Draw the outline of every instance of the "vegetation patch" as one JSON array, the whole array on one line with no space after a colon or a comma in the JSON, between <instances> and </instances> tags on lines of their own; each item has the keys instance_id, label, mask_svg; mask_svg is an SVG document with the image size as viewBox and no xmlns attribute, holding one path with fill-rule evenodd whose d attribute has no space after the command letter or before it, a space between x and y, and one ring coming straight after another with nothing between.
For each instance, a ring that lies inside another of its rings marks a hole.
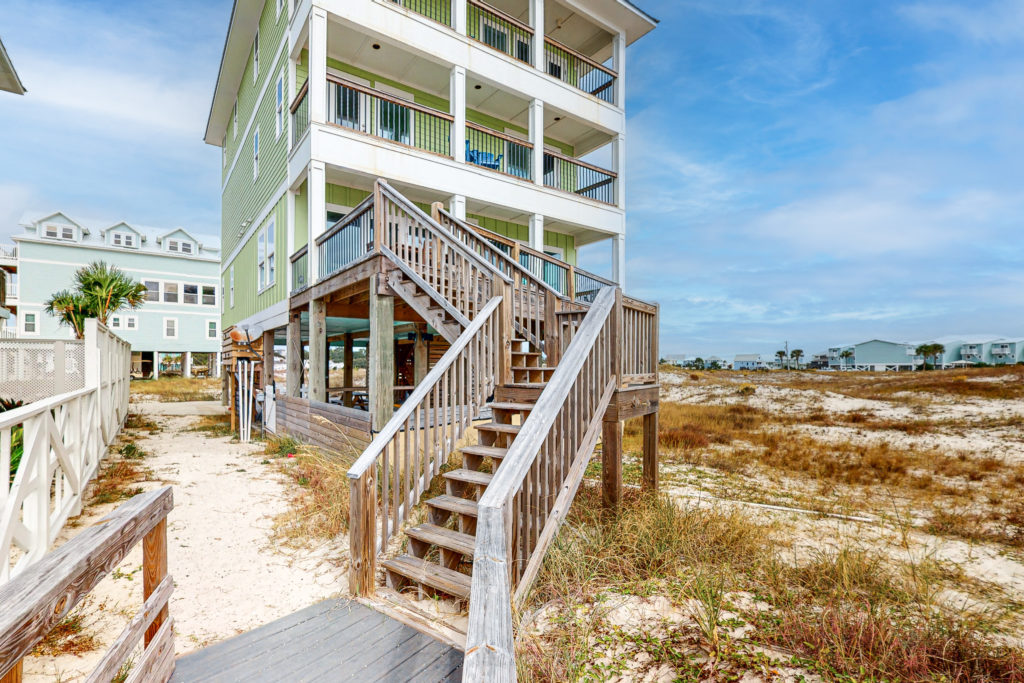
<instances>
[{"instance_id":1,"label":"vegetation patch","mask_svg":"<svg viewBox=\"0 0 1024 683\"><path fill-rule=\"evenodd\" d=\"M221 380L209 378L161 377L154 380L135 380L132 384L132 391L141 400L148 400L165 402L205 401L221 400Z\"/></svg>"},{"instance_id":2,"label":"vegetation patch","mask_svg":"<svg viewBox=\"0 0 1024 683\"><path fill-rule=\"evenodd\" d=\"M88 598L74 608L63 618L56 625L40 642L32 652L33 656L56 656L69 654L80 655L95 650L98 646L96 636L90 631L85 614Z\"/></svg>"}]
</instances>

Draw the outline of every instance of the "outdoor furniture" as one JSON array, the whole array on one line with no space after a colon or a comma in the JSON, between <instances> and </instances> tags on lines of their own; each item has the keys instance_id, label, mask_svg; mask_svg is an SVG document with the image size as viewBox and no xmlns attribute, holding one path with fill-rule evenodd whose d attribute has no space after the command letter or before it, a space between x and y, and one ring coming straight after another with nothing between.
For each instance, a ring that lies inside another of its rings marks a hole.
<instances>
[{"instance_id":1,"label":"outdoor furniture","mask_svg":"<svg viewBox=\"0 0 1024 683\"><path fill-rule=\"evenodd\" d=\"M478 150L470 149L470 144L468 140L466 142L466 158L467 162L494 170L500 170L501 164L504 154L500 154L496 158L493 153Z\"/></svg>"}]
</instances>

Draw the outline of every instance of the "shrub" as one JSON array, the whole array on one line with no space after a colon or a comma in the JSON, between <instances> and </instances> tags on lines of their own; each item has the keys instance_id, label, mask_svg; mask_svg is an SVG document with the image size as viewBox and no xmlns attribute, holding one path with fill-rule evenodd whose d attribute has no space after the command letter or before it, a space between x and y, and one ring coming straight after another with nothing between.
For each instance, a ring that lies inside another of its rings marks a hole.
<instances>
[{"instance_id":1,"label":"shrub","mask_svg":"<svg viewBox=\"0 0 1024 683\"><path fill-rule=\"evenodd\" d=\"M753 395L756 391L757 388L756 385L749 383L744 383L738 388L737 393L741 396L745 396L745 397Z\"/></svg>"}]
</instances>

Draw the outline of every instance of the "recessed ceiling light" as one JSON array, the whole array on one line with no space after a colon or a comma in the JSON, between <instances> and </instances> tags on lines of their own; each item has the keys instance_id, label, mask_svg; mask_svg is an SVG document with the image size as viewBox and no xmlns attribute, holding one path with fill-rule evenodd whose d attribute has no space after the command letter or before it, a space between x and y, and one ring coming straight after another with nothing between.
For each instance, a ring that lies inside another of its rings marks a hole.
<instances>
[{"instance_id":1,"label":"recessed ceiling light","mask_svg":"<svg viewBox=\"0 0 1024 683\"><path fill-rule=\"evenodd\" d=\"M561 120L563 118L559 116L555 116L557 117L554 117L554 121L557 122Z\"/></svg>"},{"instance_id":2,"label":"recessed ceiling light","mask_svg":"<svg viewBox=\"0 0 1024 683\"><path fill-rule=\"evenodd\" d=\"M378 43L374 43L371 47L375 50L379 50L381 49L381 45Z\"/></svg>"},{"instance_id":3,"label":"recessed ceiling light","mask_svg":"<svg viewBox=\"0 0 1024 683\"><path fill-rule=\"evenodd\" d=\"M478 90L482 89L482 85L477 84L477 85L474 86L474 89Z\"/></svg>"}]
</instances>

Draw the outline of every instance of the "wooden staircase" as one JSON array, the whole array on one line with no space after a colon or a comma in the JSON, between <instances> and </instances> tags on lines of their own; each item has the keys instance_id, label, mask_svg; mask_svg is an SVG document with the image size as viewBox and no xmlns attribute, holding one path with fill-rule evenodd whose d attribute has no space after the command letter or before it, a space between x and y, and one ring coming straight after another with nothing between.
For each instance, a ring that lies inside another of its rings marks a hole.
<instances>
[{"instance_id":1,"label":"wooden staircase","mask_svg":"<svg viewBox=\"0 0 1024 683\"><path fill-rule=\"evenodd\" d=\"M555 368L542 365L544 354L532 349L526 340L515 339L511 354L514 381L497 389L494 400L488 404L492 415L492 422L475 425L478 443L460 448L462 467L441 473L445 483L445 494L425 500L428 522L406 529L407 546L405 554L382 562L387 586L396 591L414 593L418 599L430 597L449 597L465 603L470 597L473 555L476 544L477 504L512 446L523 424ZM516 400L508 399L507 395L519 396Z\"/></svg>"}]
</instances>

